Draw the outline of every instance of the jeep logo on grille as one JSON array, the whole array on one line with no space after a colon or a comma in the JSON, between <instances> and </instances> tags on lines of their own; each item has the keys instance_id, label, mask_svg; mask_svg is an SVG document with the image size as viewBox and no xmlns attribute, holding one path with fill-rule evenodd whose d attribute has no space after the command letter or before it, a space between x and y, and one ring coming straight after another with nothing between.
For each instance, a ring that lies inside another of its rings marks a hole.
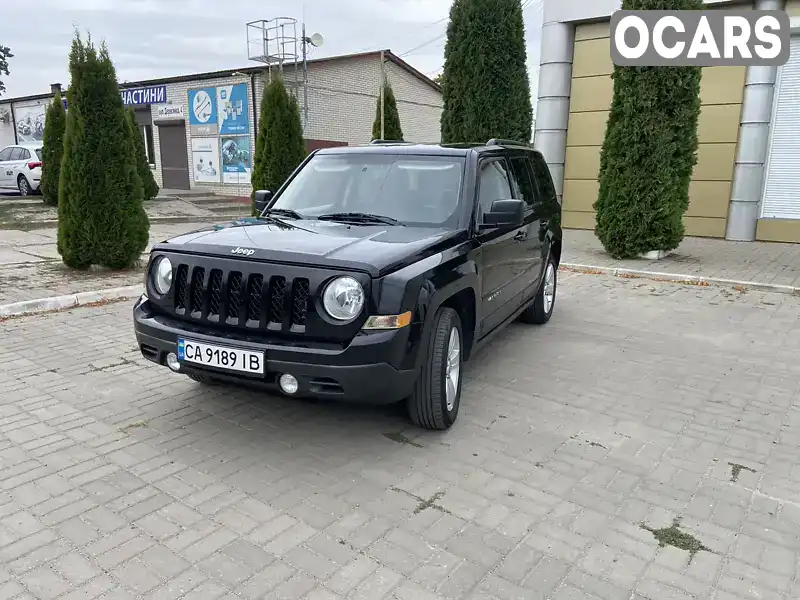
<instances>
[{"instance_id":1,"label":"jeep logo on grille","mask_svg":"<svg viewBox=\"0 0 800 600\"><path fill-rule=\"evenodd\" d=\"M245 256L250 256L254 254L255 250L253 249L238 247L231 251L232 254L235 254Z\"/></svg>"}]
</instances>

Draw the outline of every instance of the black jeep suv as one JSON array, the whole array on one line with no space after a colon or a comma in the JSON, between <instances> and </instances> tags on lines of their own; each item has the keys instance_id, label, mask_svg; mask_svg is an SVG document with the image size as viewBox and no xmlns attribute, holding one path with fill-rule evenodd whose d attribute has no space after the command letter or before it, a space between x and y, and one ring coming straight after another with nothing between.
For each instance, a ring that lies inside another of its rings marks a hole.
<instances>
[{"instance_id":1,"label":"black jeep suv","mask_svg":"<svg viewBox=\"0 0 800 600\"><path fill-rule=\"evenodd\" d=\"M388 403L404 400L413 423L428 429L447 429L458 417L464 362L494 333L513 320L544 325L552 315L562 243L561 208L543 155L529 147L496 139L484 144L449 146L381 142L359 147L329 148L312 153L277 192L257 191L255 197L260 216L185 234L153 246L147 270L146 291L134 307L135 332L142 354L148 359L204 383L245 381L296 396Z\"/></svg>"}]
</instances>

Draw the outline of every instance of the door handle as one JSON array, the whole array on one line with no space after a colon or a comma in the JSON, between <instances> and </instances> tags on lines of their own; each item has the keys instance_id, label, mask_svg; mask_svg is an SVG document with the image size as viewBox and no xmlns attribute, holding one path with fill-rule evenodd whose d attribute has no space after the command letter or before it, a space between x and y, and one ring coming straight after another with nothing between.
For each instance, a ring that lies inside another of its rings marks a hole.
<instances>
[{"instance_id":1,"label":"door handle","mask_svg":"<svg viewBox=\"0 0 800 600\"><path fill-rule=\"evenodd\" d=\"M525 230L520 230L515 234L514 239L516 241L520 241L518 242L525 241L527 238L527 231Z\"/></svg>"}]
</instances>

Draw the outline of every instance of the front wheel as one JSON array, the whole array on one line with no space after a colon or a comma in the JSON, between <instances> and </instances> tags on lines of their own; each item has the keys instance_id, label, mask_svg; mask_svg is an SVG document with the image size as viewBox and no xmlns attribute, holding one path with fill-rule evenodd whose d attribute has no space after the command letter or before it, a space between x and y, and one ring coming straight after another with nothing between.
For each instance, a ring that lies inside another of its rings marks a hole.
<instances>
[{"instance_id":1,"label":"front wheel","mask_svg":"<svg viewBox=\"0 0 800 600\"><path fill-rule=\"evenodd\" d=\"M447 430L455 421L458 414L462 385L463 347L463 335L461 322L457 312L449 308L440 308L434 318L433 331L426 350L426 355L413 394L406 400L409 416L414 424L425 429L438 430Z\"/></svg>"},{"instance_id":2,"label":"front wheel","mask_svg":"<svg viewBox=\"0 0 800 600\"><path fill-rule=\"evenodd\" d=\"M19 192L21 196L27 196L32 194L32 189L27 179L24 175L20 175L18 179L18 186Z\"/></svg>"},{"instance_id":3,"label":"front wheel","mask_svg":"<svg viewBox=\"0 0 800 600\"><path fill-rule=\"evenodd\" d=\"M533 301L520 315L520 320L525 323L540 325L546 324L550 320L555 305L557 286L557 266L554 258L550 256L546 265L544 275L539 289Z\"/></svg>"}]
</instances>

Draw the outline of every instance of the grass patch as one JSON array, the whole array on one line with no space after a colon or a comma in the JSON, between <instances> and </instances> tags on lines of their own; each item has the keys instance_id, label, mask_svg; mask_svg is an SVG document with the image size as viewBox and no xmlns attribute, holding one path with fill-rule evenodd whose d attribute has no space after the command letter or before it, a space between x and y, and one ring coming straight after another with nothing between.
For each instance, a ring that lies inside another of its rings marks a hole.
<instances>
[{"instance_id":1,"label":"grass patch","mask_svg":"<svg viewBox=\"0 0 800 600\"><path fill-rule=\"evenodd\" d=\"M690 562L697 553L701 551L713 552L710 548L706 547L702 542L692 535L680 530L680 519L676 517L670 527L658 529L654 529L643 523L639 527L652 533L655 538L659 543L659 547L672 546L690 553Z\"/></svg>"}]
</instances>

